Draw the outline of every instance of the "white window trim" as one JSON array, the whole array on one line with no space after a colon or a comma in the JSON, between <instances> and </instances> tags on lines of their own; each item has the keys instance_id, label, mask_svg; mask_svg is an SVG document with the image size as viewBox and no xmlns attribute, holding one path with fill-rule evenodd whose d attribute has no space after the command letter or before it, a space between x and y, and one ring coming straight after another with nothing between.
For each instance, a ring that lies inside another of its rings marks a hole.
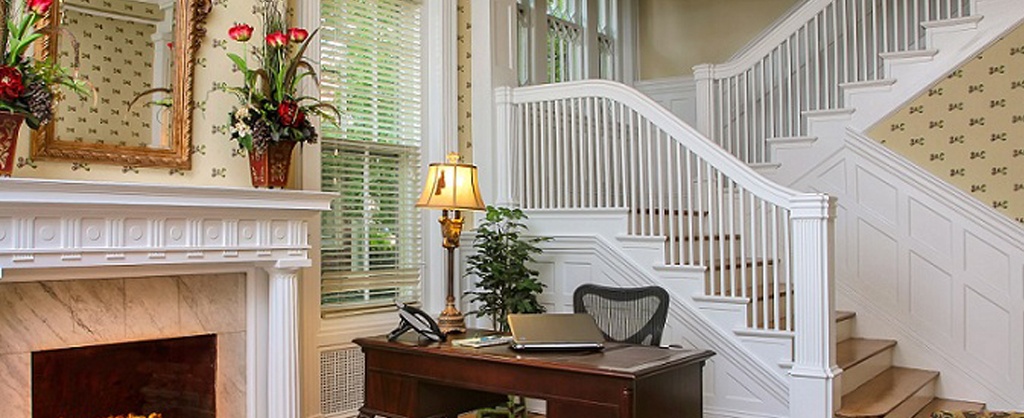
<instances>
[{"instance_id":1,"label":"white window trim","mask_svg":"<svg viewBox=\"0 0 1024 418\"><path fill-rule=\"evenodd\" d=\"M456 0L421 0L423 5L422 18L422 53L423 107L421 128L424 140L422 144L423 172L425 177L427 163L444 160L446 141L450 144L457 144L457 13ZM320 295L320 236L319 223L311 224L309 241L314 251L309 252L314 266L306 270L301 284L302 330L300 350L303 354L302 393L302 416L316 416L320 413L319 384L319 355L321 351L351 344L352 338L389 332L397 323L397 316L392 312L326 319L321 318ZM441 237L436 220L437 214L430 211L422 211L424 269L421 281L423 305L428 312L439 312L444 305L443 259L440 247ZM320 144L303 146L301 162L301 188L305 190L320 190ZM301 1L296 3L296 24L301 27L317 28L320 21L320 1ZM319 73L320 57L319 37L311 42L306 53ZM305 88L317 95L315 86L308 79Z\"/></svg>"},{"instance_id":2,"label":"white window trim","mask_svg":"<svg viewBox=\"0 0 1024 418\"><path fill-rule=\"evenodd\" d=\"M614 61L616 79L632 86L637 80L637 26L635 21L638 15L638 2L634 0L618 0L617 4L615 37L614 44L617 52ZM530 54L528 76L529 84L547 84L547 51L546 47L547 27L547 0L534 0L533 6L527 8L528 17L530 22L528 29L530 33L528 50ZM598 41L597 4L597 0L581 0L586 2L586 9L582 17L586 21L581 23L583 31L583 58L582 79L600 78L600 57ZM538 45L540 39L546 40Z\"/></svg>"}]
</instances>

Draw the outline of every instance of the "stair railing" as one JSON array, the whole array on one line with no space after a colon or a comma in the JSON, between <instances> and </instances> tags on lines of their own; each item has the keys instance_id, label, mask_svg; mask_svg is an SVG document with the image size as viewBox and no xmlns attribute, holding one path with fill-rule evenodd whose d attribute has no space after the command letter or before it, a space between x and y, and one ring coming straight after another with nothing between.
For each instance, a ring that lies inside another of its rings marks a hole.
<instances>
[{"instance_id":1,"label":"stair railing","mask_svg":"<svg viewBox=\"0 0 1024 418\"><path fill-rule=\"evenodd\" d=\"M595 80L516 88L501 88L496 92L498 131L499 149L507 151L511 199L525 209L588 209L617 208L629 210L629 235L666 239L666 264L707 267L705 287L709 297L747 298L751 305L747 326L757 330L794 333L794 377L798 371L803 382L830 387L834 369L832 242L832 206L827 195L799 193L771 182L642 94L616 82Z\"/></svg>"},{"instance_id":2,"label":"stair railing","mask_svg":"<svg viewBox=\"0 0 1024 418\"><path fill-rule=\"evenodd\" d=\"M767 163L771 161L768 138L798 138L806 135L804 112L843 108L844 102L842 85L874 81L882 79L882 54L921 49L925 22L970 16L972 0L810 0L738 57L723 64L706 64L694 67L697 90L697 129L748 164Z\"/></svg>"}]
</instances>

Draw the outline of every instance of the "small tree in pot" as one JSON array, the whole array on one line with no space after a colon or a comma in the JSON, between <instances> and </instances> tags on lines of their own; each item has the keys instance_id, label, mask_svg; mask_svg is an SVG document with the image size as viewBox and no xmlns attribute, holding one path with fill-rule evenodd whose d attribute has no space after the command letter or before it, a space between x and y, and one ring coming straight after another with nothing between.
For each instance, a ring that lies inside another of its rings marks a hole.
<instances>
[{"instance_id":1,"label":"small tree in pot","mask_svg":"<svg viewBox=\"0 0 1024 418\"><path fill-rule=\"evenodd\" d=\"M535 256L543 251L536 245L551 238L539 237L526 238L522 235L529 229L523 222L529 217L520 209L488 206L485 219L478 225L474 242L477 253L468 258L468 274L477 275L476 289L466 292L472 302L479 303L478 308L470 313L478 317L487 316L491 318L494 329L503 332L508 332L507 315L514 313L540 313L546 310L538 301L537 296L543 292L544 284L538 280L538 272L528 267L528 263L533 262Z\"/></svg>"},{"instance_id":2,"label":"small tree in pot","mask_svg":"<svg viewBox=\"0 0 1024 418\"><path fill-rule=\"evenodd\" d=\"M543 313L545 309L536 298L546 286L537 279L539 272L529 268L527 264L534 261L534 256L543 251L536 245L551 239L546 237L523 238L528 227L522 222L528 218L521 209L487 206L486 217L477 228L474 242L476 253L468 258L468 274L477 275L476 289L466 292L472 302L479 303L478 308L470 313L478 317L489 316L492 321L492 329L508 333L507 315L513 313ZM524 401L520 396L510 396L507 405L477 410L477 418L516 417L525 417L527 413Z\"/></svg>"}]
</instances>

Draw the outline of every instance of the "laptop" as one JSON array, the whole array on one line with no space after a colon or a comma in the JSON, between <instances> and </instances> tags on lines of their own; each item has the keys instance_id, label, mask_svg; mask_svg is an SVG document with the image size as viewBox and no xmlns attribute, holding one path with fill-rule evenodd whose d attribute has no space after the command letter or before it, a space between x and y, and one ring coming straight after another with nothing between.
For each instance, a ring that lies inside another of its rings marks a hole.
<instances>
[{"instance_id":1,"label":"laptop","mask_svg":"<svg viewBox=\"0 0 1024 418\"><path fill-rule=\"evenodd\" d=\"M602 333L591 316L587 314L510 314L507 319L513 336L511 348L517 350L600 350L604 348L604 338Z\"/></svg>"}]
</instances>

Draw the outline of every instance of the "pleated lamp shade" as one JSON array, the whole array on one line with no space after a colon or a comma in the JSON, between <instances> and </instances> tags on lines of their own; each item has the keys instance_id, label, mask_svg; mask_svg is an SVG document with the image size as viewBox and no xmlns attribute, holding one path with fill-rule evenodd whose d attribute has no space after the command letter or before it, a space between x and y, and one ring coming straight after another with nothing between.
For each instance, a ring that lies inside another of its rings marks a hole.
<instances>
[{"instance_id":1,"label":"pleated lamp shade","mask_svg":"<svg viewBox=\"0 0 1024 418\"><path fill-rule=\"evenodd\" d=\"M425 208L457 210L485 210L485 205L480 194L478 180L477 167L471 164L449 163L431 163L428 168L428 172L423 191L415 206Z\"/></svg>"}]
</instances>

